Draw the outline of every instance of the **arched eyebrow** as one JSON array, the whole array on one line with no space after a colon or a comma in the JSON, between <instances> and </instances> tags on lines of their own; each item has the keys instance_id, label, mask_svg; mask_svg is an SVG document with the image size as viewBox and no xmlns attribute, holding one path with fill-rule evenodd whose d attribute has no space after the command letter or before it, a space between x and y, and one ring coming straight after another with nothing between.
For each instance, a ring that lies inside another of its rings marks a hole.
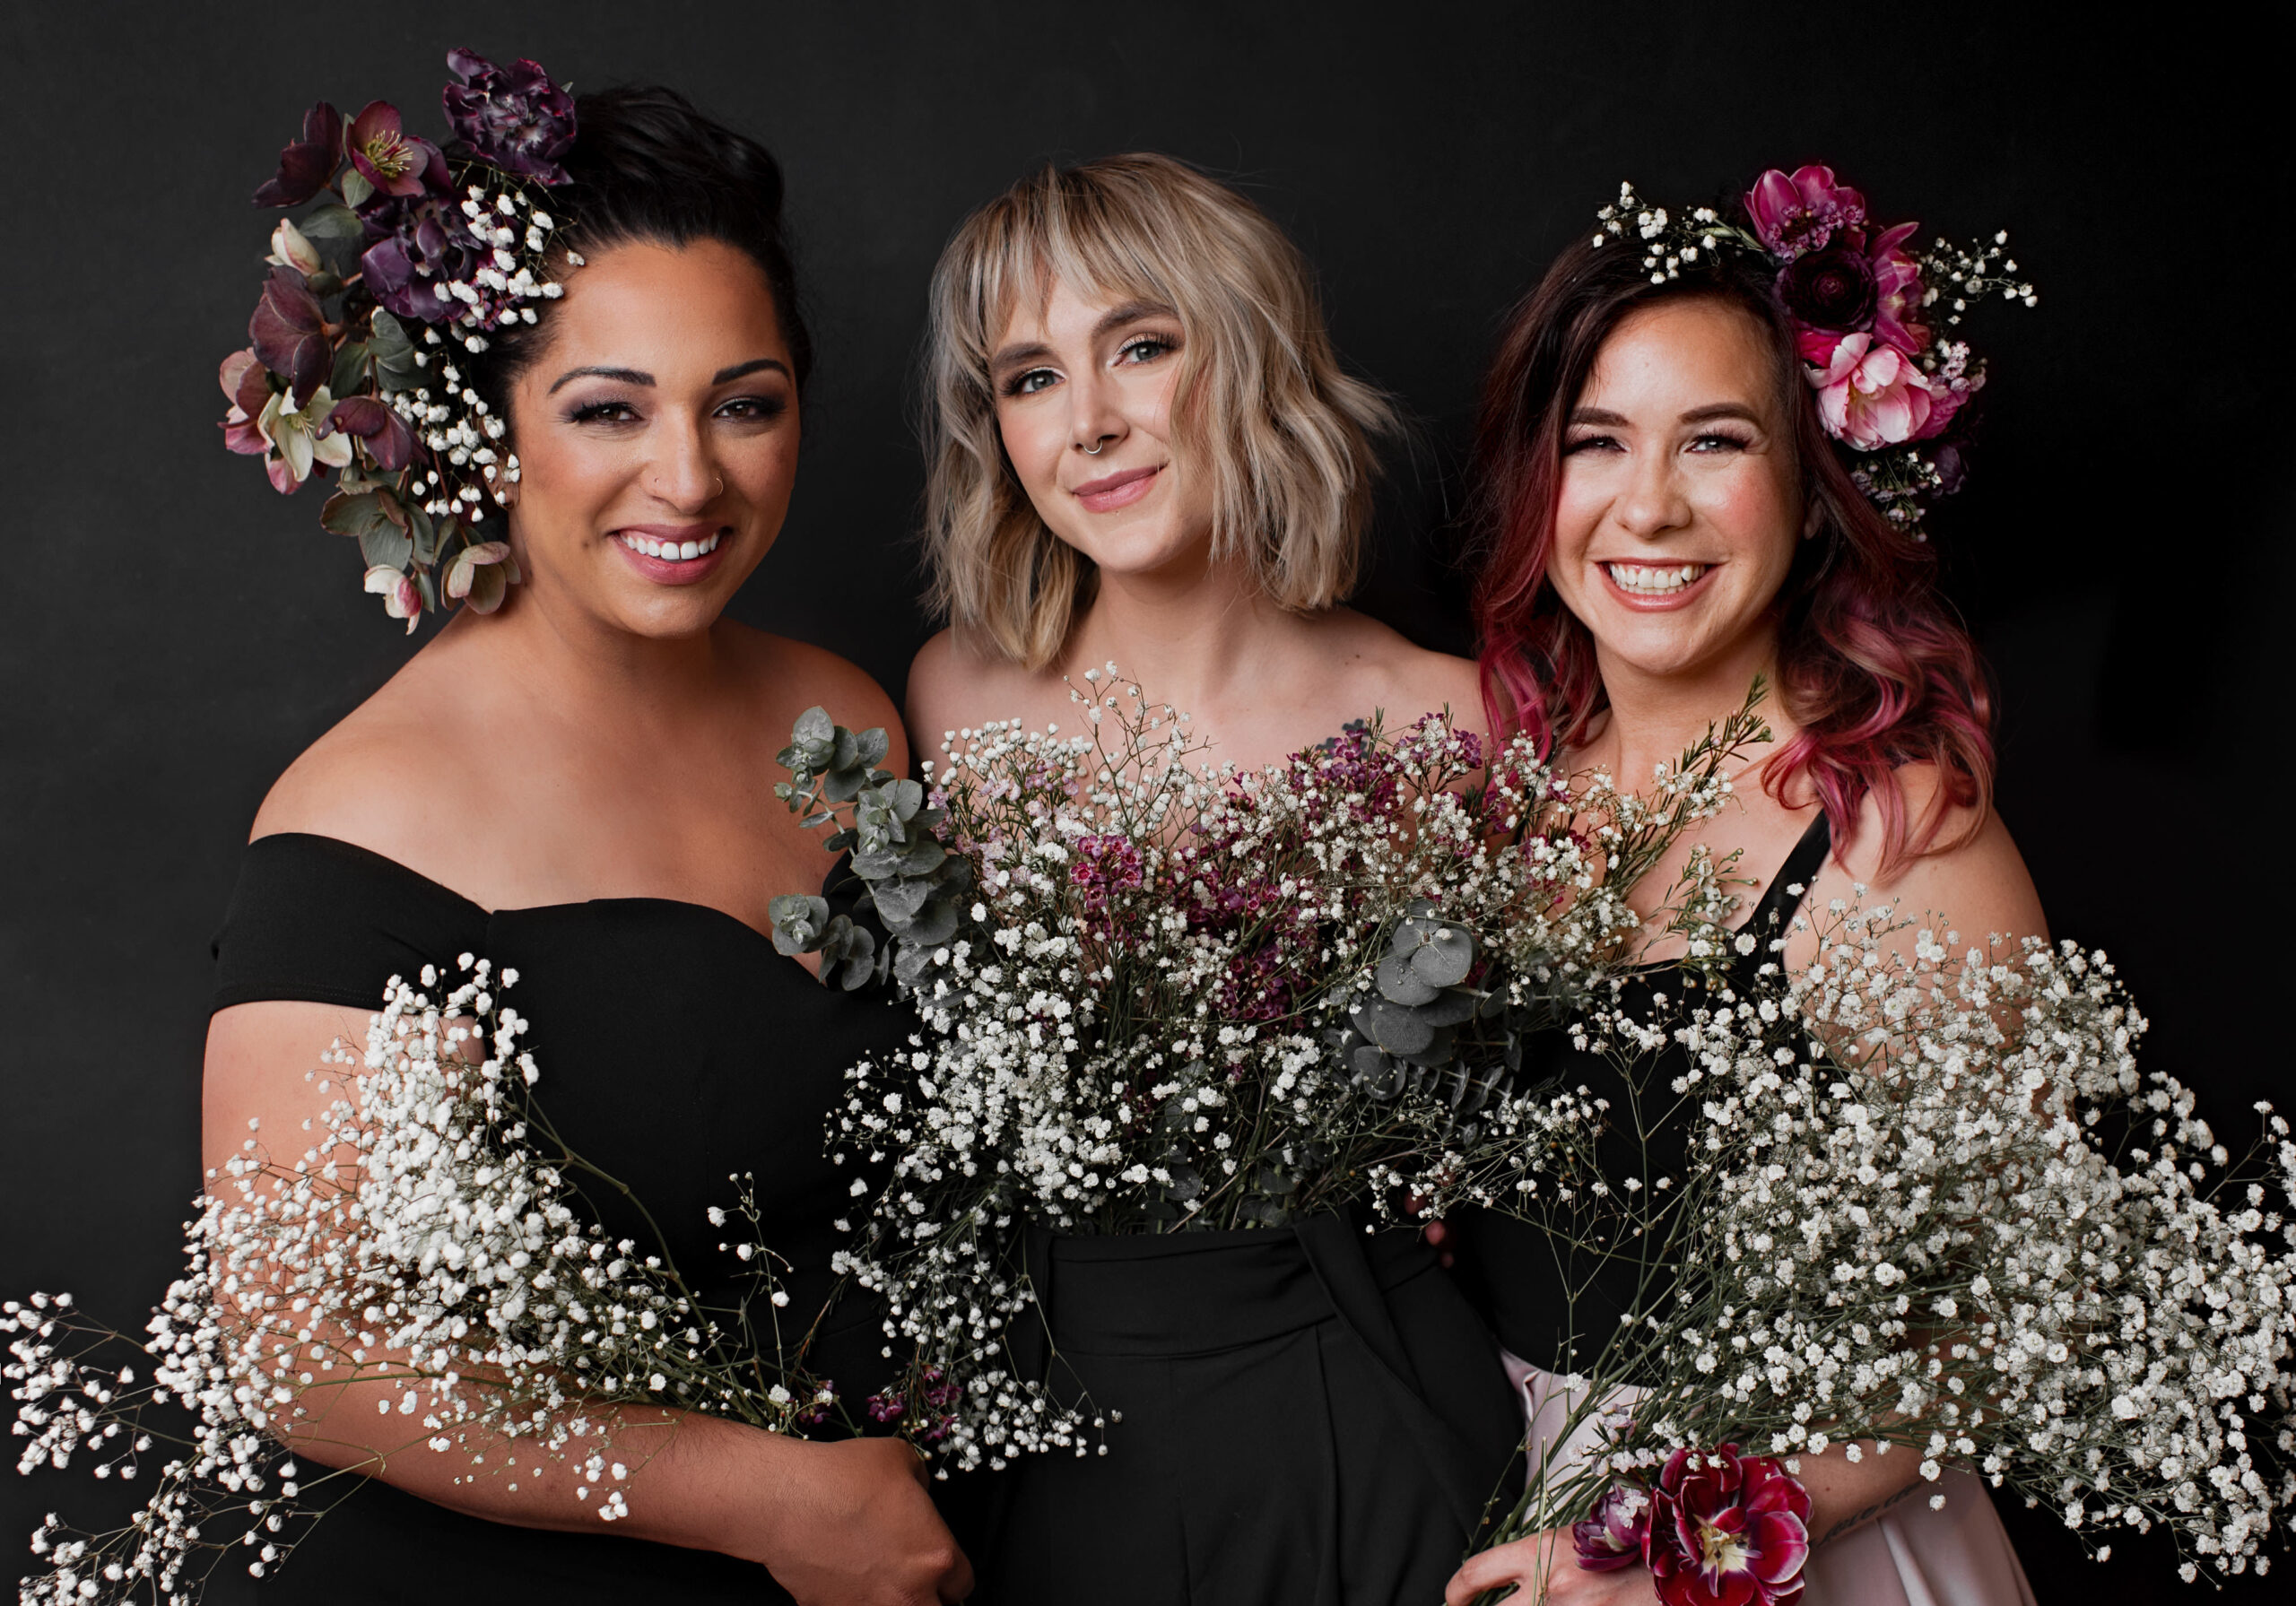
<instances>
[{"instance_id":1,"label":"arched eyebrow","mask_svg":"<svg viewBox=\"0 0 2296 1606\"><path fill-rule=\"evenodd\" d=\"M657 383L651 374L632 369L604 366L585 366L568 370L552 384L548 394L554 394L569 383L581 378L600 378L643 387L652 387ZM724 384L754 372L772 370L789 378L789 370L785 363L772 357L760 357L720 369L711 378L711 386Z\"/></svg>"},{"instance_id":2,"label":"arched eyebrow","mask_svg":"<svg viewBox=\"0 0 2296 1606\"><path fill-rule=\"evenodd\" d=\"M1680 415L1678 422L1694 424L1727 418L1741 420L1761 427L1766 421L1752 408L1742 403L1716 403L1688 410ZM1606 409L1581 407L1573 411L1569 421L1571 424L1607 427L1625 427L1631 421L1623 415Z\"/></svg>"},{"instance_id":3,"label":"arched eyebrow","mask_svg":"<svg viewBox=\"0 0 2296 1606\"><path fill-rule=\"evenodd\" d=\"M1095 344L1118 327L1147 317L1176 316L1174 309L1164 303L1136 299L1113 307L1095 321L1090 338ZM1051 357L1051 347L1039 341L1002 347L992 358L988 366L993 375Z\"/></svg>"}]
</instances>

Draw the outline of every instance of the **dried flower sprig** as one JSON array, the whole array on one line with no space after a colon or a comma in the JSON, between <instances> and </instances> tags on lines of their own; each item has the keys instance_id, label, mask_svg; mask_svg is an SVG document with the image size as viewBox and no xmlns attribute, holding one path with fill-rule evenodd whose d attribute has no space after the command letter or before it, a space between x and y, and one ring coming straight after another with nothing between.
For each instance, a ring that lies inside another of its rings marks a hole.
<instances>
[{"instance_id":1,"label":"dried flower sprig","mask_svg":"<svg viewBox=\"0 0 2296 1606\"><path fill-rule=\"evenodd\" d=\"M2291 1357L2296 1325L2296 1150L2284 1120L2262 1105L2267 1138L2237 1162L2172 1078L2140 1075L2134 1051L2144 1024L2101 955L2037 942L1967 949L1940 922L1919 930L1909 959L1883 942L1906 925L1892 908L1836 906L1818 919L1819 957L1794 974L1770 962L1751 996L1726 990L1663 1023L1587 1015L1581 1039L1611 1045L1625 1102L1566 1086L1509 1097L1437 1167L1398 1179L1436 1212L1478 1202L1543 1223L1570 1258L1574 1280L1613 1261L1638 1275L1642 1290L1618 1328L1588 1335L1562 1385L1571 1406L1555 1442L1597 1423L1599 1452L1543 1468L1492 1543L1603 1515L1618 1479L1640 1489L1673 1454L1730 1439L1787 1459L1845 1444L1848 1454L1911 1453L1928 1480L1953 1464L2059 1510L2074 1528L2168 1526L2185 1552L2184 1576L2266 1569L2264 1540L2296 1494ZM1605 1128L1648 1132L1665 1121L1695 1124L1683 1176L1622 1176L1599 1146ZM1669 1087L1655 1084L1648 1053L1670 1036L1689 1052L1689 1071Z\"/></svg>"},{"instance_id":2,"label":"dried flower sprig","mask_svg":"<svg viewBox=\"0 0 2296 1606\"><path fill-rule=\"evenodd\" d=\"M48 1570L21 1586L26 1603L196 1599L212 1567L238 1554L257 1577L276 1568L320 1515L359 1485L361 1471L298 1464L282 1446L304 1436L327 1437L317 1402L344 1383L390 1385L380 1408L408 1437L392 1454L431 1452L458 1458L457 1480L500 1479L511 1489L548 1463L567 1464L604 1521L622 1516L645 1457L616 1448L620 1435L695 1411L784 1432L852 1430L832 1386L804 1370L813 1329L791 1324L748 1177L732 1177L735 1208L710 1210L714 1225L747 1224L726 1246L745 1269L732 1305L705 1305L665 1252L610 1237L584 1207L579 1182L629 1193L564 1145L531 1095L541 1071L521 1042L529 1024L501 1000L517 976L465 955L460 984L434 996L441 978L426 968L420 987L395 978L361 1055L337 1048L311 1077L335 1098L315 1124L313 1146L292 1159L268 1151L258 1132L215 1174L187 1232L187 1268L138 1339L89 1320L66 1296L39 1295L0 1307L24 1473L91 1457L100 1480L155 1473L153 1495L123 1528L83 1535L52 1515L32 1539Z\"/></svg>"},{"instance_id":3,"label":"dried flower sprig","mask_svg":"<svg viewBox=\"0 0 2296 1606\"><path fill-rule=\"evenodd\" d=\"M1263 773L1206 767L1186 720L1109 672L1072 690L1082 734L994 725L953 734L911 825L964 872L969 892L897 978L923 1019L907 1053L857 1067L833 1158L891 1167L844 1269L889 1300L889 1333L913 1366L907 1395L886 1406L915 1439L966 1465L1043 1450L1089 1451L1097 1407L1058 1405L1006 1352L1007 1331L1032 1298L1014 1259L1022 1222L1065 1233L1124 1234L1276 1225L1360 1200L1377 1166L1438 1150L1515 1072L1524 1037L1634 951L1648 925L1623 898L1683 829L1726 800L1721 757L1761 733L1750 708L1639 798L1597 777L1575 794L1521 739L1494 753L1439 716L1391 736L1374 721ZM1726 901L1718 865L1693 855L1682 903L1701 933ZM845 755L814 768L850 769L878 745L831 725L810 739Z\"/></svg>"}]
</instances>

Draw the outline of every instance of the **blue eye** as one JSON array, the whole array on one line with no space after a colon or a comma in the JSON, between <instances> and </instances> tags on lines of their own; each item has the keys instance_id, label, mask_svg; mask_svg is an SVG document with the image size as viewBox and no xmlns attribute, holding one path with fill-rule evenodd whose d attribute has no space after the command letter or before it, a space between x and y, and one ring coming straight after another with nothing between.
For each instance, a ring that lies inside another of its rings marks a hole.
<instances>
[{"instance_id":1,"label":"blue eye","mask_svg":"<svg viewBox=\"0 0 2296 1606\"><path fill-rule=\"evenodd\" d=\"M1120 356L1137 365L1152 362L1177 349L1177 343L1160 335L1141 335L1126 343L1120 350Z\"/></svg>"},{"instance_id":2,"label":"blue eye","mask_svg":"<svg viewBox=\"0 0 2296 1606\"><path fill-rule=\"evenodd\" d=\"M1007 396L1032 395L1050 386L1060 378L1056 370L1039 368L1024 370L1007 378L1001 387L1001 393Z\"/></svg>"},{"instance_id":3,"label":"blue eye","mask_svg":"<svg viewBox=\"0 0 2296 1606\"><path fill-rule=\"evenodd\" d=\"M1621 449L1613 438L1605 435L1585 436L1570 441L1564 446L1562 455L1567 456L1591 450L1615 451Z\"/></svg>"}]
</instances>

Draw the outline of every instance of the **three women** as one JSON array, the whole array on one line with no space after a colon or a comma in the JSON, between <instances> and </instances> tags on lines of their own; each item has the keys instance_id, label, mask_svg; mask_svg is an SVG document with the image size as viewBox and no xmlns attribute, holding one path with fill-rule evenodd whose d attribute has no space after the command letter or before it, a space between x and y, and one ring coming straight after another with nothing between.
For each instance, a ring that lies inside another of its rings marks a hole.
<instances>
[{"instance_id":1,"label":"three women","mask_svg":"<svg viewBox=\"0 0 2296 1606\"><path fill-rule=\"evenodd\" d=\"M1990 765L1975 655L1935 602L1918 552L1868 510L1825 447L1769 302L1726 274L1655 295L1568 257L1518 319L1493 380L1484 454L1499 538L1483 594L1483 676L1347 610L1387 404L1337 365L1297 249L1237 194L1166 158L1124 157L1026 178L961 229L935 278L929 559L952 627L912 666L909 715L920 740L997 717L1042 726L1067 713L1066 674L1109 661L1194 716L1215 759L1256 768L1378 710L1529 727L1582 765L1634 773L1771 676L1782 747L1709 840L1822 892L1856 879L2009 931L2039 930L2029 883L1985 801ZM496 618L460 618L286 774L263 806L224 937L206 1086L210 1157L311 1113L304 1071L392 974L475 949L535 978L524 1005L553 1028L552 1104L562 1127L677 1220L701 1219L703 1184L734 1169L771 1176L767 1224L801 1296L823 1297L845 1180L822 1163L817 1137L843 1066L900 1032L896 1015L819 987L766 947L763 900L819 868L814 844L769 805L776 738L811 703L898 729L867 678L815 648L742 630L721 610L774 541L789 494L807 353L778 229L779 178L770 156L660 91L585 99L563 244L580 254L561 303L474 365L524 469L502 498L523 584ZM1104 1461L1023 1463L980 1494L986 1598L1364 1602L1432 1596L1466 1547L1522 1425L1494 1342L1424 1244L1334 1216L1290 1229L1032 1245L1052 1341L1082 1386L1126 1409ZM747 1596L761 1563L799 1601L956 1600L972 1581L906 1449L883 1440L805 1445L702 1418L624 1429L652 1459L626 1540L604 1539L565 1479L544 1473L516 1494L393 1451L370 1425L375 1382L327 1385L296 1447L423 1497L368 1506L369 1532L422 1536L430 1567L599 1595ZM1542 1310L1495 1237L1478 1254L1501 1335L1523 1350L1537 1408ZM833 1315L814 1360L853 1389L883 1367L872 1310ZM1903 1480L1844 1466L1814 1475L1822 1523L1850 1528ZM1536 1542L1473 1563L1453 1593L1545 1568ZM1633 1599L1639 1575L1579 1576L1560 1567L1552 1584ZM420 1586L371 1572L343 1586L387 1599Z\"/></svg>"}]
</instances>

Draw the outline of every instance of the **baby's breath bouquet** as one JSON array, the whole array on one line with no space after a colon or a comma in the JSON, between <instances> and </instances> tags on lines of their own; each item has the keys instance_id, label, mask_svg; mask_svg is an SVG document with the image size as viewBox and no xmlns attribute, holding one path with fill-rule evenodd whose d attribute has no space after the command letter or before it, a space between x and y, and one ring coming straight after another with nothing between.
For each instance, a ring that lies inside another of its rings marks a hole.
<instances>
[{"instance_id":1,"label":"baby's breath bouquet","mask_svg":"<svg viewBox=\"0 0 2296 1606\"><path fill-rule=\"evenodd\" d=\"M1954 1465L2056 1509L2077 1530L2169 1527L2185 1553L2184 1573L2264 1571L2274 1513L2293 1499L2291 1342L2296 1333L2296 1150L2284 1120L2261 1105L2270 1137L2237 1162L2173 1079L2139 1073L2134 1052L2144 1024L2101 955L2035 941L1957 950L1953 933L1921 929L1909 959L1883 941L1906 925L1891 908L1835 907L1819 919L1819 957L1800 971L1763 964L1751 994L1688 987L1670 1025L1590 1010L1574 1029L1622 1069L1624 1099L1565 1085L1510 1093L1433 1166L1393 1178L1437 1213L1474 1202L1544 1224L1581 1275L1608 1258L1639 1272L1643 1291L1612 1332L1588 1333L1544 1431L1548 1444L1593 1444L1541 1467L1494 1542L1572 1524L1582 1566L1649 1565L1665 1601L1795 1600L1809 1536L1770 1492L1825 1447L1913 1456L1931 1483ZM1667 1120L1689 1124L1688 1164L1678 1175L1621 1174L1605 1131L1648 1132ZM1683 1075L1659 1086L1649 1051L1670 1035L1688 1053Z\"/></svg>"},{"instance_id":2,"label":"baby's breath bouquet","mask_svg":"<svg viewBox=\"0 0 2296 1606\"><path fill-rule=\"evenodd\" d=\"M620 1431L693 1410L788 1432L842 1420L836 1395L803 1370L809 1330L783 1327L785 1307L747 1177L729 1178L735 1209L710 1215L742 1242L728 1245L748 1272L730 1306L706 1306L667 1255L608 1235L584 1207L582 1185L626 1191L562 1143L532 1095L540 1067L519 1042L529 1024L502 1000L517 977L465 954L456 985L426 966L419 986L395 977L360 1055L337 1046L312 1076L333 1098L302 1153L274 1153L260 1130L211 1179L187 1231L187 1268L138 1339L85 1318L65 1294L0 1306L23 1473L86 1457L99 1479L152 1479L153 1494L122 1528L78 1534L52 1515L31 1541L48 1570L21 1584L22 1602L194 1601L212 1567L236 1555L257 1577L277 1567L315 1519L375 1468L298 1465L283 1441L326 1438L328 1384L389 1385L379 1410L406 1435L399 1453L454 1455L462 1479L499 1478L511 1489L550 1461L569 1466L605 1521L627 1515L625 1490L643 1458L616 1450Z\"/></svg>"},{"instance_id":3,"label":"baby's breath bouquet","mask_svg":"<svg viewBox=\"0 0 2296 1606\"><path fill-rule=\"evenodd\" d=\"M911 1359L908 1394L883 1409L963 1466L1054 1446L1083 1450L1087 1411L1062 1409L1012 1364L1007 1333L1032 1299L1013 1250L1027 1224L1064 1234L1139 1234L1274 1226L1364 1202L1383 1169L1414 1169L1476 1128L1487 1102L1516 1074L1528 1035L1564 1017L1637 949L1647 926L1622 893L1727 794L1724 758L1761 732L1751 705L1638 796L1598 777L1575 791L1521 738L1494 751L1439 715L1391 733L1377 719L1260 773L1205 766L1186 720L1111 673L1074 690L1078 734L997 725L954 734L927 790L870 768L883 739L845 732L815 709L798 728L787 799L846 848L892 936L886 948L812 898L784 898L775 911L785 949L819 949L853 985L890 973L921 1016L907 1055L856 1068L850 1101L831 1138L837 1159L891 1166L847 1267L889 1301L889 1330ZM1695 854L1665 912L1706 930L1725 898L1716 864Z\"/></svg>"}]
</instances>

